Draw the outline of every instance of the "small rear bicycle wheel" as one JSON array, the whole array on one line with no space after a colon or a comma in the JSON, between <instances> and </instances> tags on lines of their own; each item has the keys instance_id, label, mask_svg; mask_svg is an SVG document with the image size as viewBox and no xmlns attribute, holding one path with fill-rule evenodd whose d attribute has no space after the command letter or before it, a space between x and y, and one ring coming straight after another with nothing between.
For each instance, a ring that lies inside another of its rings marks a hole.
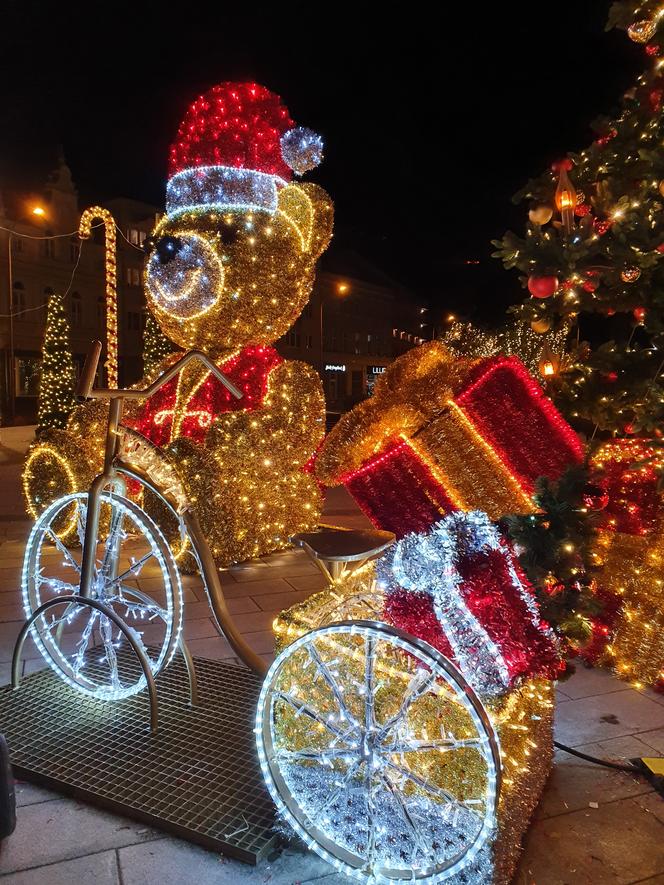
<instances>
[{"instance_id":1,"label":"small rear bicycle wheel","mask_svg":"<svg viewBox=\"0 0 664 885\"><path fill-rule=\"evenodd\" d=\"M359 620L313 629L283 650L267 673L258 703L256 735L260 764L270 793L282 814L307 845L350 877L366 882L442 882L476 861L494 833L500 776L500 756L497 738L482 703L455 666L426 643L382 623Z\"/></svg>"},{"instance_id":2,"label":"small rear bicycle wheel","mask_svg":"<svg viewBox=\"0 0 664 885\"><path fill-rule=\"evenodd\" d=\"M173 554L160 529L137 504L108 490L101 495L101 517L90 596L113 611L125 622L146 655L154 676L169 663L177 647L181 632L183 603L181 582ZM63 601L62 606L54 605L33 622L30 633L42 655L58 675L77 690L100 699L118 699L135 694L145 687L146 679L140 666L121 633L104 613L96 609ZM87 516L87 493L77 493L64 496L50 505L35 523L27 543L22 575L23 606L28 619L45 602L79 593L83 541ZM74 514L79 544L74 547L65 545L56 531L65 512L70 520Z\"/></svg>"}]
</instances>

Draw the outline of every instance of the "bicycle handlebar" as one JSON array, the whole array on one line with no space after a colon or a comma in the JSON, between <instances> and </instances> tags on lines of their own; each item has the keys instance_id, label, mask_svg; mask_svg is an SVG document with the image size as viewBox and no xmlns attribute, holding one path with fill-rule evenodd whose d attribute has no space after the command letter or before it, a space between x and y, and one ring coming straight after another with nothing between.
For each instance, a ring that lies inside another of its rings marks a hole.
<instances>
[{"instance_id":1,"label":"bicycle handlebar","mask_svg":"<svg viewBox=\"0 0 664 885\"><path fill-rule=\"evenodd\" d=\"M169 381L183 368L190 362L196 359L202 363L223 385L235 398L241 399L243 394L218 368L204 353L194 350L187 353L171 366L146 388L141 390L133 389L92 389L102 347L101 342L93 341L87 357L76 390L76 396L77 400L96 399L113 399L117 398L132 399L142 399L150 397Z\"/></svg>"}]
</instances>

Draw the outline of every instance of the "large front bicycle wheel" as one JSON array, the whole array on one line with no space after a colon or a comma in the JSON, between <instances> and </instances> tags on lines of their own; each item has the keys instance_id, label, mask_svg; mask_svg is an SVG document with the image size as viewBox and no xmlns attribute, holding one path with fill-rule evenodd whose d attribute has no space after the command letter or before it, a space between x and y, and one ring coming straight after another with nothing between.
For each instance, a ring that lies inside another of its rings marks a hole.
<instances>
[{"instance_id":1,"label":"large front bicycle wheel","mask_svg":"<svg viewBox=\"0 0 664 885\"><path fill-rule=\"evenodd\" d=\"M360 621L332 625L311 631L286 647L270 668L259 699L256 730L259 758L268 789L283 815L307 845L346 874L366 882L440 882L469 866L485 850L494 830L500 774L500 753L496 736L482 704L455 666L427 644L379 622Z\"/></svg>"},{"instance_id":2,"label":"large front bicycle wheel","mask_svg":"<svg viewBox=\"0 0 664 885\"><path fill-rule=\"evenodd\" d=\"M110 492L101 495L102 527L97 542L90 596L108 607L126 623L146 655L154 676L170 662L179 641L182 623L182 588L174 557L160 529L133 501ZM54 605L33 622L30 633L43 657L62 679L83 693L102 699L118 699L135 694L146 686L145 675L122 634L102 611L63 600L62 606ZM34 525L27 544L22 575L23 604L28 619L46 601L79 593L88 497L84 492L63 496L47 508ZM58 529L64 513L75 522L80 546L66 546L59 536Z\"/></svg>"}]
</instances>

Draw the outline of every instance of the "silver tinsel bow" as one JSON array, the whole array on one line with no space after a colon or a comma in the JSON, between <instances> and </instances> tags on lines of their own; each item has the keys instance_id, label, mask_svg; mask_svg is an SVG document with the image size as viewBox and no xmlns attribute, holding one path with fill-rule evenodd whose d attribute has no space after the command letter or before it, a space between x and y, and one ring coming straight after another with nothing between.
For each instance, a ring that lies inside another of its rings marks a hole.
<instances>
[{"instance_id":1,"label":"silver tinsel bow","mask_svg":"<svg viewBox=\"0 0 664 885\"><path fill-rule=\"evenodd\" d=\"M502 694L509 686L509 673L500 649L469 609L461 591L462 579L458 568L459 560L467 555L485 550L501 549L500 539L497 530L483 511L453 512L437 523L426 533L411 533L393 546L377 565L378 584L388 592L400 588L431 595L435 613L450 644L461 672L478 693L486 695ZM538 621L537 610L529 594L521 584L510 557L507 557L511 575L520 589L532 615Z\"/></svg>"}]
</instances>

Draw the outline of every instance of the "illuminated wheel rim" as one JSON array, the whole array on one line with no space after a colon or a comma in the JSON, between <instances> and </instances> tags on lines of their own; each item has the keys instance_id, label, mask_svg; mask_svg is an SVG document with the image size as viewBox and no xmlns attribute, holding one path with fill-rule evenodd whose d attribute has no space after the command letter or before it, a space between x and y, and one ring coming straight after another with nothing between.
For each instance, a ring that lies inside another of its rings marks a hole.
<instances>
[{"instance_id":1,"label":"illuminated wheel rim","mask_svg":"<svg viewBox=\"0 0 664 885\"><path fill-rule=\"evenodd\" d=\"M308 846L347 875L368 883L410 882L433 883L447 879L475 862L482 865L481 852L487 853L495 826L500 777L500 753L497 738L482 704L456 667L428 644L379 622L361 621L329 625L306 634L287 647L274 662L265 679L258 704L256 735L260 764L268 788L280 812Z\"/></svg>"},{"instance_id":2,"label":"illuminated wheel rim","mask_svg":"<svg viewBox=\"0 0 664 885\"><path fill-rule=\"evenodd\" d=\"M91 596L112 609L126 624L145 653L154 676L171 661L180 637L183 601L181 582L172 553L161 531L134 502L106 491L101 497L106 530L98 542ZM136 694L146 686L145 677L126 640L103 612L84 606L64 602L47 610L31 625L30 634L43 657L56 673L71 686L88 695L105 700L118 699ZM23 607L28 618L46 601L79 593L83 540L87 510L87 493L65 495L50 505L35 523L26 547L22 576ZM70 510L76 508L77 532L80 544L74 548L65 545L54 529L62 512Z\"/></svg>"}]
</instances>

